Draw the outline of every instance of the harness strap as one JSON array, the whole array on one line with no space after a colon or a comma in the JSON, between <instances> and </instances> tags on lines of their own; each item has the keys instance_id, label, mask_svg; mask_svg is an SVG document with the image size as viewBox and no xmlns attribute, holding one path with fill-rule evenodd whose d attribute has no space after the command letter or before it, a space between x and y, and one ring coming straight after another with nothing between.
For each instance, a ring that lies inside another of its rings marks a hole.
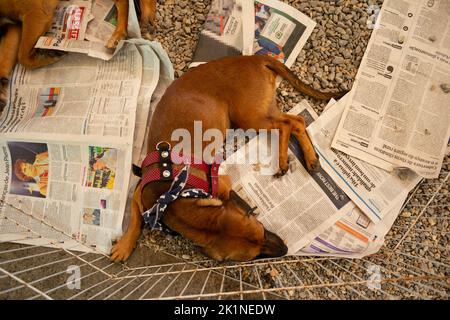
<instances>
[{"instance_id":1,"label":"harness strap","mask_svg":"<svg viewBox=\"0 0 450 320\"><path fill-rule=\"evenodd\" d=\"M161 195L152 208L142 213L145 223L149 225L152 230L157 229L162 230L162 226L160 222L162 215L169 205L180 197L189 198L208 198L211 196L207 193L200 189L189 189L183 190L185 187L189 178L189 166L185 166L177 173L172 184L168 191Z\"/></svg>"},{"instance_id":2,"label":"harness strap","mask_svg":"<svg viewBox=\"0 0 450 320\"><path fill-rule=\"evenodd\" d=\"M189 163L189 164L191 168L195 168L202 171L207 172L209 171L209 167L206 163L199 161L194 157L192 156L188 159L187 157L183 157L175 153L171 152L170 154L170 158L173 163L178 164L185 164ZM146 156L146 157L142 163L142 168L147 167L154 164L159 162L160 158L160 152L158 151L154 151L150 153Z\"/></svg>"},{"instance_id":3,"label":"harness strap","mask_svg":"<svg viewBox=\"0 0 450 320\"><path fill-rule=\"evenodd\" d=\"M208 182L200 178L199 178L194 175L189 175L186 184L196 188L198 189L202 189L204 192L209 193L209 186ZM144 186L151 182L160 180L160 170L159 168L156 168L149 170L146 172L142 178L141 186L143 187ZM173 172L173 176L177 176L180 172L180 170L174 169ZM216 194L212 192L211 194ZM217 185L217 183L213 184Z\"/></svg>"},{"instance_id":4,"label":"harness strap","mask_svg":"<svg viewBox=\"0 0 450 320\"><path fill-rule=\"evenodd\" d=\"M220 163L214 162L210 165L202 161L201 162L192 156L184 156L170 151L170 147L164 146L160 146L158 143L157 150L148 154L142 163L141 168L145 168L158 163L158 167L148 170L142 175L141 188L143 188L148 184L155 181L172 181L174 176L179 174L180 170L172 168L173 163L180 164L189 164L190 169L191 167L204 172L206 176L206 180L200 178L194 175L188 175L187 184L194 188L203 190L205 192L210 194L214 197L217 197L218 187L218 174Z\"/></svg>"}]
</instances>

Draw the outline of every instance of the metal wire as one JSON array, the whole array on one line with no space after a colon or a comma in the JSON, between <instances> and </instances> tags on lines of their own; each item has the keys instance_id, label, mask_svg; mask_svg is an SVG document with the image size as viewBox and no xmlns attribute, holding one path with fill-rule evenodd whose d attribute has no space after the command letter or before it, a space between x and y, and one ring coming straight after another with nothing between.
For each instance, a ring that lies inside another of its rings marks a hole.
<instances>
[{"instance_id":1,"label":"metal wire","mask_svg":"<svg viewBox=\"0 0 450 320\"><path fill-rule=\"evenodd\" d=\"M87 252L73 251L82 244L76 243L69 247L54 239L47 238L30 228L30 223L37 223L52 229L52 235L58 234L66 240L69 235L16 208L14 215L5 214L0 225L0 235L9 242L0 242L0 299L227 299L371 299L375 298L392 299L404 298L413 299L448 299L450 295L450 266L448 258L448 245L443 239L449 238L449 172L444 168L437 180L424 180L411 192L402 208L402 212L407 212L411 215L400 215L386 239L386 243L379 253L359 260L316 257L287 257L280 259L269 259L250 262L218 265L209 260L189 262L176 258L172 253L161 251L152 253L159 259L133 266L111 263L108 256L91 250ZM80 270L81 288L68 288L69 266L77 266ZM373 266L379 267L382 277L375 282L369 277ZM42 246L11 243L17 241L23 242L38 238ZM422 233L433 231L431 239L419 240ZM435 219L435 228L430 229L426 219Z\"/></svg>"}]
</instances>

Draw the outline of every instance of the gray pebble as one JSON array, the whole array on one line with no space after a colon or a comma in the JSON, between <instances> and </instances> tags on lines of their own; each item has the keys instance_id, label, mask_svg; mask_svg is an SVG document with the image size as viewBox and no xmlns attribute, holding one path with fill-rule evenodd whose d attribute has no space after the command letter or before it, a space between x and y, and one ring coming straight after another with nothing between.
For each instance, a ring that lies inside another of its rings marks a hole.
<instances>
[{"instance_id":1,"label":"gray pebble","mask_svg":"<svg viewBox=\"0 0 450 320\"><path fill-rule=\"evenodd\" d=\"M338 56L334 58L332 62L335 65L340 65L344 63L345 62L344 58Z\"/></svg>"}]
</instances>

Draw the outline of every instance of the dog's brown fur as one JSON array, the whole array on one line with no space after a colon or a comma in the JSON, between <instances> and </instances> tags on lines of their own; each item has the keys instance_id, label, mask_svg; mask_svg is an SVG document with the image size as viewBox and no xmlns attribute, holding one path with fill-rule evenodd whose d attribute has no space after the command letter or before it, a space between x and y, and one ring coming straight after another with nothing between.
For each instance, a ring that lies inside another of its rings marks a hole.
<instances>
[{"instance_id":1,"label":"dog's brown fur","mask_svg":"<svg viewBox=\"0 0 450 320\"><path fill-rule=\"evenodd\" d=\"M62 54L56 53L46 49L44 54L33 48L37 41L50 27L53 19L54 12L60 0L0 0L0 103L0 114L6 102L6 90L9 77L13 68L17 61L27 68L32 69L51 64L58 61L62 58ZM116 6L118 11L118 24L116 29L110 39L106 42L106 47L113 49L116 47L119 41L127 37L128 13L128 1L134 0L114 0ZM140 0L141 12L140 22L142 29L146 29L148 25L154 26L155 22L156 6L156 0Z\"/></svg>"},{"instance_id":2,"label":"dog's brown fur","mask_svg":"<svg viewBox=\"0 0 450 320\"><path fill-rule=\"evenodd\" d=\"M277 106L275 98L275 82L278 74L289 81L297 90L319 99L329 99L342 94L321 93L304 84L283 64L271 58L263 56L252 56L248 57L232 57L211 62L190 70L168 88L155 110L150 128L147 150L151 153L159 141L168 141L173 145L177 142L170 139L174 129L185 128L193 135L194 129L194 121L202 121L203 130L214 128L221 130L224 135L227 128L234 127L245 129L278 129L280 134L279 177L288 171L287 151L289 138L291 134L297 138L304 153L308 171L315 171L320 165L310 140L306 132L304 119L298 116L283 114ZM219 180L220 192L219 199L207 200L179 199L169 206L163 216L163 221L168 227L189 239L202 248L205 254L216 260L249 260L259 256L271 257L280 256L286 253L287 248L280 238L266 230L254 216L246 214L245 208L231 191L231 184L228 177L222 175ZM111 259L115 261L127 260L134 248L141 232L142 219L141 212L152 207L159 196L169 188L170 182L154 182L146 186L142 192L138 186L133 197L130 224L125 234L112 248ZM208 144L204 141L203 148Z\"/></svg>"}]
</instances>

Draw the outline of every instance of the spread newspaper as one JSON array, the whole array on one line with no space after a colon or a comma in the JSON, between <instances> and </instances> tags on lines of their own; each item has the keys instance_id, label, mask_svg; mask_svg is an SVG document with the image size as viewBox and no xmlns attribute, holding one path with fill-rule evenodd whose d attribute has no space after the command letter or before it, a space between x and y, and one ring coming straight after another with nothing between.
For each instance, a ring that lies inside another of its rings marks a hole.
<instances>
[{"instance_id":1,"label":"spread newspaper","mask_svg":"<svg viewBox=\"0 0 450 320\"><path fill-rule=\"evenodd\" d=\"M293 7L280 1L274 0L259 0L255 1L244 1L243 6L243 55L268 55L275 58L289 67L294 63L302 48L311 34L316 24L313 20L303 14Z\"/></svg>"},{"instance_id":2,"label":"spread newspaper","mask_svg":"<svg viewBox=\"0 0 450 320\"><path fill-rule=\"evenodd\" d=\"M399 194L392 200L393 204L375 224L337 184L334 175L328 174L324 167L311 176L305 169L303 155L296 140L291 139L289 149L290 168L287 174L280 178L261 174L262 163L274 163L269 160L260 157L258 163L245 165L235 165L238 158L248 158L252 154L261 154L258 150L262 145L255 137L246 146L241 148L229 158L221 167L221 173L230 175L233 182L233 189L252 206L256 206L258 218L267 229L279 235L286 243L289 249L288 254L299 255L317 255L360 258L378 251L383 244L385 235L390 229L400 211L409 191L419 179L411 177L412 182L398 185L394 191ZM303 116L309 126L320 120L307 102L303 101L289 112ZM329 120L322 120L320 126L324 124L328 126ZM366 201L370 198L365 193ZM357 170L356 174L364 175ZM321 164L324 160L320 155ZM334 111L332 106L330 111Z\"/></svg>"},{"instance_id":3,"label":"spread newspaper","mask_svg":"<svg viewBox=\"0 0 450 320\"><path fill-rule=\"evenodd\" d=\"M122 234L122 222L126 206L132 160L133 150L142 148L152 93L158 85L160 69L170 70L171 66L167 55L159 44L139 39L125 42L123 48L109 62L78 54L70 54L54 65L30 71L18 65L14 71L9 89L10 99L0 119L0 141L2 161L0 165L0 216L9 218L0 220L0 241L11 241L39 245L57 245L64 248L85 251L90 248L108 254L113 240Z\"/></svg>"},{"instance_id":4,"label":"spread newspaper","mask_svg":"<svg viewBox=\"0 0 450 320\"><path fill-rule=\"evenodd\" d=\"M251 0L213 0L196 49L191 67L213 60L228 56L257 54L262 55L269 55L279 60L290 67L297 57L316 25L311 19L294 8L280 1L268 0L255 1Z\"/></svg>"},{"instance_id":5,"label":"spread newspaper","mask_svg":"<svg viewBox=\"0 0 450 320\"><path fill-rule=\"evenodd\" d=\"M243 36L242 21L242 3L249 0L212 0L209 13L207 14L203 29L200 35L198 43L190 68L206 62L229 56L242 55L243 44L242 40Z\"/></svg>"},{"instance_id":6,"label":"spread newspaper","mask_svg":"<svg viewBox=\"0 0 450 320\"><path fill-rule=\"evenodd\" d=\"M384 3L349 97L332 143L332 147L390 172L395 168L410 168L424 178L438 178L450 131L450 2L446 0L389 0Z\"/></svg>"},{"instance_id":7,"label":"spread newspaper","mask_svg":"<svg viewBox=\"0 0 450 320\"><path fill-rule=\"evenodd\" d=\"M422 179L410 170L397 170L389 172L374 166L368 163L331 148L331 143L334 136L346 102L349 95L347 95L334 104L328 109L314 122L307 129L316 150L320 157L321 166L357 205L373 222L377 223L385 216L397 205L400 199L404 199L409 191Z\"/></svg>"},{"instance_id":8,"label":"spread newspaper","mask_svg":"<svg viewBox=\"0 0 450 320\"><path fill-rule=\"evenodd\" d=\"M35 47L42 49L49 49L70 52L83 53L87 55L105 60L111 59L120 49L123 45L125 41L120 41L116 49L112 51L105 46L107 42L113 33L117 25L117 11L113 0L61 0L55 12L52 26L48 32L39 39ZM138 20L134 4L134 1L129 1L128 24L127 30L129 38L141 38Z\"/></svg>"},{"instance_id":9,"label":"spread newspaper","mask_svg":"<svg viewBox=\"0 0 450 320\"><path fill-rule=\"evenodd\" d=\"M308 244L319 234L335 223L338 218L356 207L340 188L333 181L325 171L321 169L315 175L310 175L305 168L303 154L297 141L292 138L289 144L289 172L281 178L275 178L268 169L264 175L262 169L268 165L276 165L278 161L271 161L271 152L262 152L258 149L264 147L264 142L258 143L259 135L229 157L221 167L225 174L230 175L233 183L233 189L253 207L258 207L258 218L268 230L275 232L288 244L289 254L294 254ZM304 102L291 109L290 113L303 116L306 122L311 123L316 117L316 113ZM254 161L247 161L245 165L240 159L248 159L257 153L259 157ZM276 152L272 157L277 157Z\"/></svg>"}]
</instances>

